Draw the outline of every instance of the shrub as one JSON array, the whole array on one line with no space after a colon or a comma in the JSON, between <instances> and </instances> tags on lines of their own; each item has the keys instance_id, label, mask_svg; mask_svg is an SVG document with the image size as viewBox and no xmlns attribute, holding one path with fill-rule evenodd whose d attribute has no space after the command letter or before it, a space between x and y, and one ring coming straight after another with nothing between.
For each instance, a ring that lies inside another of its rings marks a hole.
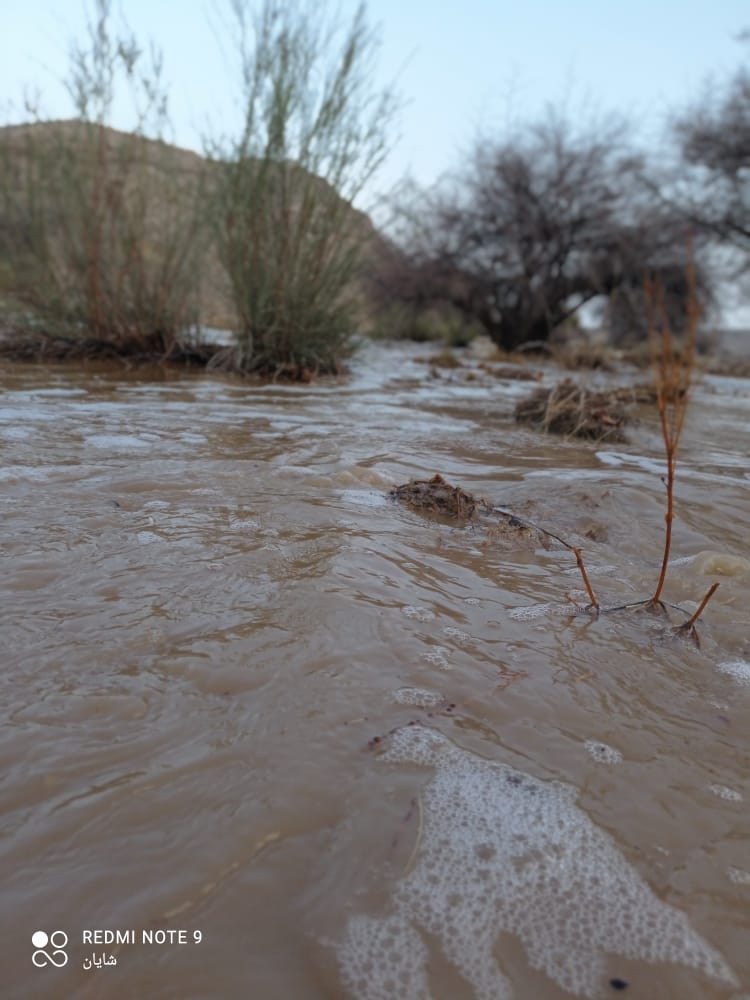
<instances>
[{"instance_id":1,"label":"shrub","mask_svg":"<svg viewBox=\"0 0 750 1000\"><path fill-rule=\"evenodd\" d=\"M71 349L104 350L124 354L168 355L197 319L196 279L203 231L198 207L203 171L186 169L175 175L164 172L161 143L147 138L147 132L160 136L167 125L166 99L161 83L161 59L155 51L147 65L134 37L115 37L110 22L111 0L95 0L95 20L89 23L86 41L72 47L67 87L77 113L73 121L31 124L3 129L0 237L0 278L3 288L41 320L46 330L68 339ZM129 90L138 114L134 131L127 134L108 128L116 92L124 84Z\"/></svg>"},{"instance_id":2,"label":"shrub","mask_svg":"<svg viewBox=\"0 0 750 1000\"><path fill-rule=\"evenodd\" d=\"M335 372L350 349L359 299L354 283L362 253L374 235L368 219L351 206L384 157L395 106L392 91L375 92L370 83L370 64L377 46L361 6L346 29L322 16L318 5L266 0L258 16L252 18L244 0L233 0L232 7L240 60L243 128L233 140L213 142L213 153L225 162L215 213L220 254L230 280L238 322L235 345L227 362L235 367L274 375L303 376L310 371Z\"/></svg>"}]
</instances>

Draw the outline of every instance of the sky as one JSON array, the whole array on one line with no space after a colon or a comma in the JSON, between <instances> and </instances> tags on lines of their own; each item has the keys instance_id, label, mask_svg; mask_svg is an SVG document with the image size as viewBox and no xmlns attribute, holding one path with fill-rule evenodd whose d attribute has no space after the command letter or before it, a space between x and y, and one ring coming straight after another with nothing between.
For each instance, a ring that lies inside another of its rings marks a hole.
<instances>
[{"instance_id":1,"label":"sky","mask_svg":"<svg viewBox=\"0 0 750 1000\"><path fill-rule=\"evenodd\" d=\"M403 100L395 146L379 178L378 190L387 190L408 173L421 184L430 184L445 172L458 167L479 135L501 135L512 123L535 119L550 105L587 117L615 112L631 116L647 142L655 143L670 112L698 97L708 78L724 79L749 53L735 38L750 25L748 0L633 0L618 4L587 0L370 0L369 20L379 27L381 42L377 71L377 84L394 83ZM231 38L221 27L228 0L114 0L115 20L124 18L143 45L155 40L163 52L175 142L201 151L204 136L238 121ZM80 0L0 0L0 111L4 120L19 120L24 91L40 92L47 117L70 117L71 106L61 82L66 71L70 41L83 35L87 6ZM357 7L354 0L334 0L330 6L348 19ZM113 123L124 128L130 123L124 119Z\"/></svg>"}]
</instances>

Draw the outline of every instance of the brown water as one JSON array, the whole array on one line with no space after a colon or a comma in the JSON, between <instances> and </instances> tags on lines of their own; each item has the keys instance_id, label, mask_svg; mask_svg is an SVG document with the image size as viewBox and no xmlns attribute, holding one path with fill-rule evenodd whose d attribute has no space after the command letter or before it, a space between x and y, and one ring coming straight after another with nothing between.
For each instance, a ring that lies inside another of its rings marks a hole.
<instances>
[{"instance_id":1,"label":"brown water","mask_svg":"<svg viewBox=\"0 0 750 1000\"><path fill-rule=\"evenodd\" d=\"M570 552L429 520L386 499L390 484L435 473L583 543L590 574L604 604L648 597L655 584L663 529L660 439L648 410L626 445L597 446L549 439L513 425L512 406L529 385L449 373L436 380L408 348L370 348L344 384L260 388L218 378L12 366L0 375L2 742L2 997L305 1000L386 996L422 1000L425 975L434 1000L562 998L565 979L529 946L529 933L551 954L571 909L612 925L587 996L620 996L608 980L624 980L631 998L728 998L750 989L749 908L750 532L747 381L708 378L695 390L678 475L674 557L665 597L688 608L718 578L722 584L703 617L700 650L673 638L645 614L570 615L565 595L582 587ZM699 934L733 970L721 980L678 961L642 961L659 919L631 946L627 934L657 898L673 939ZM528 814L502 788L528 787L545 806L520 834L529 850L493 872L476 869L471 836L503 837ZM441 734L446 771L393 752L389 733L415 720ZM455 925L431 925L419 892L451 875ZM34 967L31 934L65 932L67 965ZM480 985L465 954L483 933L502 973ZM92 945L82 935L94 929L134 930L137 943ZM186 929L190 944L142 944L144 929ZM566 897L545 879L553 853L571 878ZM409 950L428 953L411 981L402 971ZM558 833L533 828L562 809ZM503 879L516 862L527 874L508 888ZM352 958L352 934L359 927L366 941ZM485 881L467 910L469 880ZM83 967L105 954L117 965ZM388 983L389 965L406 978Z\"/></svg>"}]
</instances>

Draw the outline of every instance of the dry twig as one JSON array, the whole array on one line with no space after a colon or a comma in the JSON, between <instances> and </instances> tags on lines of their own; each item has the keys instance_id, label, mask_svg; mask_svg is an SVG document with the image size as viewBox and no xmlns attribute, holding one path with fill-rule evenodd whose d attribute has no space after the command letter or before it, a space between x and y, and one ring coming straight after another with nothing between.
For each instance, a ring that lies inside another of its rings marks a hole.
<instances>
[{"instance_id":1,"label":"dry twig","mask_svg":"<svg viewBox=\"0 0 750 1000\"><path fill-rule=\"evenodd\" d=\"M668 319L663 288L647 278L645 287L648 312L648 326L654 366L657 396L656 400L667 463L666 479L667 509L665 515L665 539L661 568L655 592L646 604L647 608L665 611L661 596L665 583L672 541L672 525L674 517L674 483L678 450L687 410L693 373L695 369L695 352L698 326L701 312L696 289L695 269L691 251L689 255L687 277L688 281L687 326L683 344L676 345ZM694 623L715 591L718 584L709 590L695 615L676 631L680 634L695 634Z\"/></svg>"}]
</instances>

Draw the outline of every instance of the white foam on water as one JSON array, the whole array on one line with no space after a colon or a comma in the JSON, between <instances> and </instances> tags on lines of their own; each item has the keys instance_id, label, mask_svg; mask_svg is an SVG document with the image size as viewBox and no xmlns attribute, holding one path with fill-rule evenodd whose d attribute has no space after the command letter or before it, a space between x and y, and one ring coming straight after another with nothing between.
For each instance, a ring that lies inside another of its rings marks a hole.
<instances>
[{"instance_id":1,"label":"white foam on water","mask_svg":"<svg viewBox=\"0 0 750 1000\"><path fill-rule=\"evenodd\" d=\"M721 711L726 711L730 710L730 705L726 702L710 699L706 702L711 706Z\"/></svg>"},{"instance_id":2,"label":"white foam on water","mask_svg":"<svg viewBox=\"0 0 750 1000\"><path fill-rule=\"evenodd\" d=\"M570 617L576 614L576 608L572 605L565 605L550 603L545 603L528 606L515 608L510 611L510 617L515 620L524 621L532 620L543 617L556 616Z\"/></svg>"},{"instance_id":3,"label":"white foam on water","mask_svg":"<svg viewBox=\"0 0 750 1000\"><path fill-rule=\"evenodd\" d=\"M729 866L727 870L728 878L734 883L740 885L750 885L750 872L735 866Z\"/></svg>"},{"instance_id":4,"label":"white foam on water","mask_svg":"<svg viewBox=\"0 0 750 1000\"><path fill-rule=\"evenodd\" d=\"M725 800L739 802L744 800L742 794L726 786L719 784L709 784L709 790L716 796Z\"/></svg>"},{"instance_id":5,"label":"white foam on water","mask_svg":"<svg viewBox=\"0 0 750 1000\"><path fill-rule=\"evenodd\" d=\"M400 704L414 706L424 708L434 707L442 703L445 700L442 694L424 689L413 687L403 687L393 692L393 700Z\"/></svg>"},{"instance_id":6,"label":"white foam on water","mask_svg":"<svg viewBox=\"0 0 750 1000\"><path fill-rule=\"evenodd\" d=\"M553 606L550 604L537 604L535 605L515 608L510 611L510 617L515 620L524 621L531 620L549 615Z\"/></svg>"},{"instance_id":7,"label":"white foam on water","mask_svg":"<svg viewBox=\"0 0 750 1000\"><path fill-rule=\"evenodd\" d=\"M450 670L450 664L448 660L448 655L451 651L446 647L436 645L422 655L422 659L441 669L446 670Z\"/></svg>"},{"instance_id":8,"label":"white foam on water","mask_svg":"<svg viewBox=\"0 0 750 1000\"><path fill-rule=\"evenodd\" d=\"M451 626L447 626L442 629L444 635L461 645L467 645L473 642L471 636L459 628Z\"/></svg>"},{"instance_id":9,"label":"white foam on water","mask_svg":"<svg viewBox=\"0 0 750 1000\"><path fill-rule=\"evenodd\" d=\"M737 659L739 660L727 661L719 664L718 669L722 672L732 677L744 685L750 685L750 663L746 661Z\"/></svg>"},{"instance_id":10,"label":"white foam on water","mask_svg":"<svg viewBox=\"0 0 750 1000\"><path fill-rule=\"evenodd\" d=\"M616 749L602 742L591 739L587 739L584 743L584 746L587 751L598 763L609 765L621 763L623 759L622 753Z\"/></svg>"},{"instance_id":11,"label":"white foam on water","mask_svg":"<svg viewBox=\"0 0 750 1000\"><path fill-rule=\"evenodd\" d=\"M501 932L518 935L532 967L544 972L562 988L580 997L600 997L606 969L604 955L621 955L630 960L681 963L735 987L737 979L721 955L693 930L685 913L660 901L607 834L598 828L575 803L575 789L560 783L539 781L502 764L487 761L462 750L431 728L415 725L396 730L382 759L401 764L414 763L434 768L435 774L422 791L423 828L415 866L395 887L390 911L383 917L359 915L350 919L337 951L343 982L357 1000L427 997L427 951L422 932L439 944L445 957L472 986L477 1000L513 1000L513 989L492 951Z\"/></svg>"},{"instance_id":12,"label":"white foam on water","mask_svg":"<svg viewBox=\"0 0 750 1000\"><path fill-rule=\"evenodd\" d=\"M414 618L422 622L427 622L435 619L435 614L430 610L420 606L404 606L402 610L407 617Z\"/></svg>"}]
</instances>

